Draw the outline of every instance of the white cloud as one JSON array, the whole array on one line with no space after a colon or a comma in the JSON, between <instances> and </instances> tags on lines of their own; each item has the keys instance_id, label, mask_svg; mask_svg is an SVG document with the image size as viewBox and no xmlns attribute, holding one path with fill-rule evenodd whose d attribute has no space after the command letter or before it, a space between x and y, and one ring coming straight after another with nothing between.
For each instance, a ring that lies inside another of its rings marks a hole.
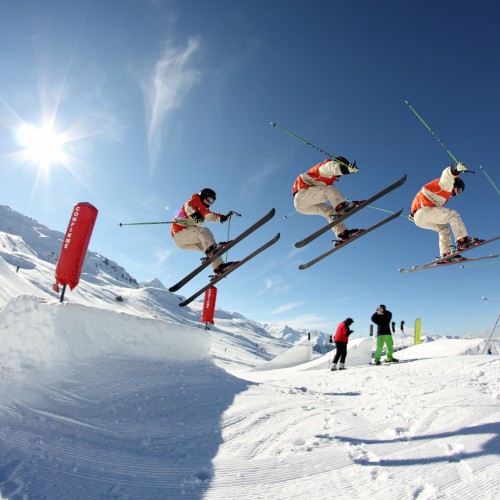
<instances>
[{"instance_id":1,"label":"white cloud","mask_svg":"<svg viewBox=\"0 0 500 500\"><path fill-rule=\"evenodd\" d=\"M266 278L264 283L264 287L258 292L258 295L261 295L269 291L276 295L280 295L284 293L289 290L292 286L290 282L285 281L281 276L275 275L276 276Z\"/></svg>"},{"instance_id":2,"label":"white cloud","mask_svg":"<svg viewBox=\"0 0 500 500\"><path fill-rule=\"evenodd\" d=\"M200 79L200 72L190 67L191 56L198 51L200 44L197 39L191 38L184 49L176 47L169 43L154 66L153 70L146 82L143 82L143 91L147 112L148 142L151 164L153 170L161 147L161 133L169 113L180 106L186 95Z\"/></svg>"},{"instance_id":3,"label":"white cloud","mask_svg":"<svg viewBox=\"0 0 500 500\"><path fill-rule=\"evenodd\" d=\"M280 314L295 308L298 307L304 303L305 302L296 302L287 304L284 305L279 307L272 311L271 310L271 314Z\"/></svg>"},{"instance_id":4,"label":"white cloud","mask_svg":"<svg viewBox=\"0 0 500 500\"><path fill-rule=\"evenodd\" d=\"M157 250L155 251L155 255L158 260L158 264L162 264L169 259L172 254L174 253L174 249L166 249L164 250Z\"/></svg>"}]
</instances>

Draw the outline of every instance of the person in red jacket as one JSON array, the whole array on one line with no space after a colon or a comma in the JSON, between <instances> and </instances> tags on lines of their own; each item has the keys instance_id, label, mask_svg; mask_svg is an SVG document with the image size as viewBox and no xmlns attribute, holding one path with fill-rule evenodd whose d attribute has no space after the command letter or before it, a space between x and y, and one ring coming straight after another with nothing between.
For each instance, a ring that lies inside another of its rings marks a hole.
<instances>
[{"instance_id":1,"label":"person in red jacket","mask_svg":"<svg viewBox=\"0 0 500 500\"><path fill-rule=\"evenodd\" d=\"M340 361L339 366L339 370L345 370L345 361L347 353L347 346L350 334L354 332L350 328L350 327L354 321L352 318L348 318L342 322L338 325L334 339L335 344L336 348L336 352L333 361L331 370L333 371L337 370L337 362Z\"/></svg>"},{"instance_id":2,"label":"person in red jacket","mask_svg":"<svg viewBox=\"0 0 500 500\"><path fill-rule=\"evenodd\" d=\"M209 211L216 198L216 194L211 188L204 188L197 194L193 194L191 198L185 203L175 217L171 227L171 234L174 244L179 248L185 250L195 250L204 252L208 258L228 243L226 242L216 243L213 234L208 228L202 227L203 221L212 222L218 222L223 223L232 217L233 211L225 215ZM228 262L224 263L220 257L212 262L213 271L218 275L231 266L236 262Z\"/></svg>"},{"instance_id":3,"label":"person in red jacket","mask_svg":"<svg viewBox=\"0 0 500 500\"><path fill-rule=\"evenodd\" d=\"M439 247L441 257L446 257L455 251L452 246L451 232L453 232L456 244L457 251L470 247L485 240L469 237L467 230L458 212L444 207L451 197L461 194L465 188L464 182L459 178L460 174L467 171L467 167L462 162L444 169L440 177L424 185L414 198L410 212L410 216L416 225L422 228L436 231L439 236ZM451 259L447 259L443 262L463 259L459 254Z\"/></svg>"},{"instance_id":4,"label":"person in red jacket","mask_svg":"<svg viewBox=\"0 0 500 500\"><path fill-rule=\"evenodd\" d=\"M334 186L334 182L339 181L341 176L356 173L360 170L355 163L351 164L346 158L340 156L335 158L329 158L316 165L306 172L298 176L293 186L294 205L297 212L309 215L320 215L326 218L328 222L347 212L362 201L347 201L338 188ZM342 243L357 233L363 231L359 229L347 229L344 223L340 223L332 228L335 235Z\"/></svg>"}]
</instances>

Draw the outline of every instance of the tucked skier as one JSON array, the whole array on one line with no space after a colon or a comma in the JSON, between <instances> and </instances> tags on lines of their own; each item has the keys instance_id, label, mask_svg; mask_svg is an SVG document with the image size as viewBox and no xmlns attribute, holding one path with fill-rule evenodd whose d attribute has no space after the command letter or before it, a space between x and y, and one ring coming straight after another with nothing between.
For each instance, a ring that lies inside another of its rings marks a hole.
<instances>
[{"instance_id":1,"label":"tucked skier","mask_svg":"<svg viewBox=\"0 0 500 500\"><path fill-rule=\"evenodd\" d=\"M390 324L392 317L392 313L386 309L386 305L381 304L376 311L371 317L371 321L377 325L377 345L374 356L374 363L377 365L381 365L380 361L384 344L386 347L386 362L398 362L399 360L393 357L393 339Z\"/></svg>"},{"instance_id":2,"label":"tucked skier","mask_svg":"<svg viewBox=\"0 0 500 500\"><path fill-rule=\"evenodd\" d=\"M332 372L337 370L337 362L340 361L339 366L339 370L345 370L345 363L347 352L347 346L350 334L354 333L350 328L350 327L354 321L352 318L348 318L340 323L337 328L336 333L334 337L334 341L336 346L336 351L331 368Z\"/></svg>"},{"instance_id":3,"label":"tucked skier","mask_svg":"<svg viewBox=\"0 0 500 500\"><path fill-rule=\"evenodd\" d=\"M441 257L446 257L454 253L451 236L452 231L456 244L456 251L460 251L485 241L480 239L469 237L465 225L458 212L444 207L451 197L461 194L465 188L464 182L459 178L460 174L467 171L467 167L462 162L444 169L440 177L424 185L413 200L410 214L417 226L438 232L440 253ZM455 255L449 259L442 261L446 263L455 260L463 260L462 255Z\"/></svg>"},{"instance_id":4,"label":"tucked skier","mask_svg":"<svg viewBox=\"0 0 500 500\"><path fill-rule=\"evenodd\" d=\"M338 188L334 186L334 182L338 181L340 177L344 175L357 173L359 170L355 163L351 164L345 157L339 157L327 159L316 165L306 172L298 176L293 186L294 206L298 212L308 215L322 215L329 222L358 205L362 201L347 201ZM342 221L337 225L333 226L332 230L341 243L363 229L348 229Z\"/></svg>"},{"instance_id":5,"label":"tucked skier","mask_svg":"<svg viewBox=\"0 0 500 500\"><path fill-rule=\"evenodd\" d=\"M171 235L176 246L181 249L186 250L195 250L203 252L208 258L222 248L227 242L216 243L213 234L208 228L202 227L204 221L217 223L218 222L223 223L232 217L232 211L225 215L209 211L216 198L216 194L212 189L204 188L197 194L193 194L191 198L186 202L175 217L171 227ZM212 262L212 267L215 273L219 275L224 272L227 268L235 264L235 262L228 262L224 263L220 257Z\"/></svg>"}]
</instances>

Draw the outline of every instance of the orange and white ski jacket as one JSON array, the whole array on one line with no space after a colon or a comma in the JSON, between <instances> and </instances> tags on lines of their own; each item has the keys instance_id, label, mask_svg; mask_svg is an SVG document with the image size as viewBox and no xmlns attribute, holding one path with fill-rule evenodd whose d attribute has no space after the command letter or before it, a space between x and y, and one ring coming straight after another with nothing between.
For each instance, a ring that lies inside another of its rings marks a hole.
<instances>
[{"instance_id":1,"label":"orange and white ski jacket","mask_svg":"<svg viewBox=\"0 0 500 500\"><path fill-rule=\"evenodd\" d=\"M292 193L293 191L293 196L300 190L315 186L331 185L338 180L339 176L343 175L341 171L341 164L331 159L327 159L316 165L306 172L298 176L294 183Z\"/></svg>"},{"instance_id":2,"label":"orange and white ski jacket","mask_svg":"<svg viewBox=\"0 0 500 500\"><path fill-rule=\"evenodd\" d=\"M421 208L426 207L443 207L451 197L454 185L455 176L451 173L451 167L447 167L442 173L441 177L430 182L424 185L415 197L412 204L410 213L413 215Z\"/></svg>"},{"instance_id":3,"label":"orange and white ski jacket","mask_svg":"<svg viewBox=\"0 0 500 500\"><path fill-rule=\"evenodd\" d=\"M190 200L184 204L177 214L174 218L174 221L171 226L171 236L184 229L187 227L197 226L201 226L203 222L198 223L194 221L191 216L196 212L200 213L206 222L220 222L221 214L212 212L204 205L200 198L199 194L193 194Z\"/></svg>"}]
</instances>

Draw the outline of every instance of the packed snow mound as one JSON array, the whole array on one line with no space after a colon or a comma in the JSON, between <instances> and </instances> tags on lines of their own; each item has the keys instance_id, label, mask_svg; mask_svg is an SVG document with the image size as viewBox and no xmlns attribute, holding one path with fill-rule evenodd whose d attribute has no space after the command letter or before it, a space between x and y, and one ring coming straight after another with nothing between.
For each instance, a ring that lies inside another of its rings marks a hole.
<instances>
[{"instance_id":1,"label":"packed snow mound","mask_svg":"<svg viewBox=\"0 0 500 500\"><path fill-rule=\"evenodd\" d=\"M3 347L0 351L1 381L4 382L44 370L58 367L100 356L112 355L164 361L170 364L196 361L208 358L211 345L211 337L201 330L188 326L106 310L80 304L62 303L31 296L21 295L10 300L0 312L0 323L2 327L0 334L0 341Z\"/></svg>"},{"instance_id":2,"label":"packed snow mound","mask_svg":"<svg viewBox=\"0 0 500 500\"><path fill-rule=\"evenodd\" d=\"M267 363L255 369L256 370L268 370L280 368L285 368L298 365L309 362L312 358L312 345L309 341L296 345L276 357Z\"/></svg>"},{"instance_id":3,"label":"packed snow mound","mask_svg":"<svg viewBox=\"0 0 500 500\"><path fill-rule=\"evenodd\" d=\"M413 359L417 359L441 357L447 357L465 355L481 354L485 345L485 340L480 338L474 339L449 339L445 338L429 342L409 347L408 347L403 351L406 358Z\"/></svg>"}]
</instances>

